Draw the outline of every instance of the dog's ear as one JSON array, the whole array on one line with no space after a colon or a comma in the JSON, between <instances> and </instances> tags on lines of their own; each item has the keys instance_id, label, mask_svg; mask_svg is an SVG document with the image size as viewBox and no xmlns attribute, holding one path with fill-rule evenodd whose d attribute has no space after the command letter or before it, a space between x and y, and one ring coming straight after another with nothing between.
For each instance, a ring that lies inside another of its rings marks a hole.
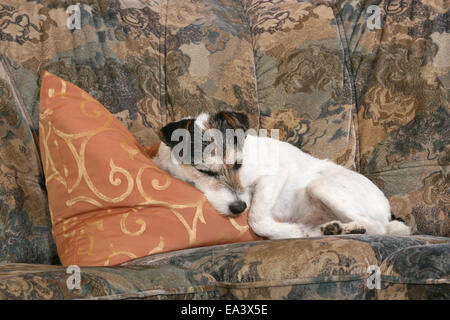
<instances>
[{"instance_id":1,"label":"dog's ear","mask_svg":"<svg viewBox=\"0 0 450 320\"><path fill-rule=\"evenodd\" d=\"M161 141L171 148L172 148L177 144L180 142L176 140L172 140L172 134L173 134L175 130L180 129L186 130L185 133L190 135L192 138L194 135L194 127L195 119L191 118L187 119L185 119L178 121L169 123L161 129L160 128L159 135Z\"/></svg>"},{"instance_id":2,"label":"dog's ear","mask_svg":"<svg viewBox=\"0 0 450 320\"><path fill-rule=\"evenodd\" d=\"M245 133L249 128L249 120L247 115L243 113L230 111L221 111L213 116L213 121L216 122L216 127L223 132L226 132L227 129L234 129L232 130L242 129Z\"/></svg>"}]
</instances>

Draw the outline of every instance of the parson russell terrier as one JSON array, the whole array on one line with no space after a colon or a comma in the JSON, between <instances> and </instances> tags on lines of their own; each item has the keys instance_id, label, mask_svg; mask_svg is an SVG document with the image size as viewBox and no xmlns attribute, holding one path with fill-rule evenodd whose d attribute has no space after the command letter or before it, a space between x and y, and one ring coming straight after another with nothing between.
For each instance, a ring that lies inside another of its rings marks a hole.
<instances>
[{"instance_id":1,"label":"parson russell terrier","mask_svg":"<svg viewBox=\"0 0 450 320\"><path fill-rule=\"evenodd\" d=\"M249 208L248 223L256 234L271 239L295 238L327 235L361 233L374 234L410 235L410 228L391 214L389 202L380 189L364 176L327 160L320 160L287 143L271 138L249 134L249 118L243 113L223 111L216 114L201 113L197 118L188 118L168 124L160 130L161 143L158 152L153 159L158 166L175 177L191 184L203 192L208 200L217 211L226 216L240 214Z\"/></svg>"}]
</instances>

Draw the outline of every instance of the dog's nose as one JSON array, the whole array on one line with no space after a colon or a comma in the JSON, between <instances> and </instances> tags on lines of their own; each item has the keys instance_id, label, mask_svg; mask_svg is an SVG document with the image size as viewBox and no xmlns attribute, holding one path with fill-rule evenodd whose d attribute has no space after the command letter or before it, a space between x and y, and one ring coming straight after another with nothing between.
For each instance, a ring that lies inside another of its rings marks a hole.
<instances>
[{"instance_id":1,"label":"dog's nose","mask_svg":"<svg viewBox=\"0 0 450 320\"><path fill-rule=\"evenodd\" d=\"M244 212L247 207L246 203L243 201L236 201L232 203L229 206L230 211L234 214L239 214L243 212Z\"/></svg>"}]
</instances>

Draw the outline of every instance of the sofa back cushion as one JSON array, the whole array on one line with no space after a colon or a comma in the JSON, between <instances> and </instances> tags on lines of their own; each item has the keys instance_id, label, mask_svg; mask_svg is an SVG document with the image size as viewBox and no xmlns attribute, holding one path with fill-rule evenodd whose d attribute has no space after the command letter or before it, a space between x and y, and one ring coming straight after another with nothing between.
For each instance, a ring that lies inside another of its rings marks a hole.
<instances>
[{"instance_id":1,"label":"sofa back cushion","mask_svg":"<svg viewBox=\"0 0 450 320\"><path fill-rule=\"evenodd\" d=\"M164 20L166 24L166 86L170 101L170 109L176 119L202 111L214 112L225 108L247 112L251 117L253 128L278 129L280 138L320 158L329 158L352 169L358 169L356 133L353 118L356 113L343 48L332 7L321 1L255 1L206 0L197 2L168 2ZM176 14L181 8L190 14Z\"/></svg>"},{"instance_id":2,"label":"sofa back cushion","mask_svg":"<svg viewBox=\"0 0 450 320\"><path fill-rule=\"evenodd\" d=\"M401 1L382 1L376 5L377 10L369 11L370 2L364 3L359 1L353 4L344 2L339 14L343 17L354 17L354 21L348 21L344 24L343 29L352 58L353 79L355 84L358 114L357 118L360 160L360 172L377 184L389 198L393 214L402 218L413 228L414 233L450 236L450 175L449 171L450 149L449 79L450 65L448 56L450 39L448 25L449 5L442 1ZM370 30L367 26L370 14L375 17L379 14L379 24Z\"/></svg>"}]
</instances>

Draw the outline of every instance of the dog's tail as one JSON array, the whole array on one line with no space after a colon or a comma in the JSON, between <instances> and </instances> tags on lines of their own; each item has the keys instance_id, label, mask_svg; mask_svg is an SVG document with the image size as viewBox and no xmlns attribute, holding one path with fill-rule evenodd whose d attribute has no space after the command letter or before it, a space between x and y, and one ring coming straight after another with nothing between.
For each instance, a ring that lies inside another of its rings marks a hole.
<instances>
[{"instance_id":1,"label":"dog's tail","mask_svg":"<svg viewBox=\"0 0 450 320\"><path fill-rule=\"evenodd\" d=\"M392 219L386 226L386 232L388 235L407 236L411 235L411 227L405 224L404 220L400 218L396 218L392 213L391 215L391 219Z\"/></svg>"}]
</instances>

